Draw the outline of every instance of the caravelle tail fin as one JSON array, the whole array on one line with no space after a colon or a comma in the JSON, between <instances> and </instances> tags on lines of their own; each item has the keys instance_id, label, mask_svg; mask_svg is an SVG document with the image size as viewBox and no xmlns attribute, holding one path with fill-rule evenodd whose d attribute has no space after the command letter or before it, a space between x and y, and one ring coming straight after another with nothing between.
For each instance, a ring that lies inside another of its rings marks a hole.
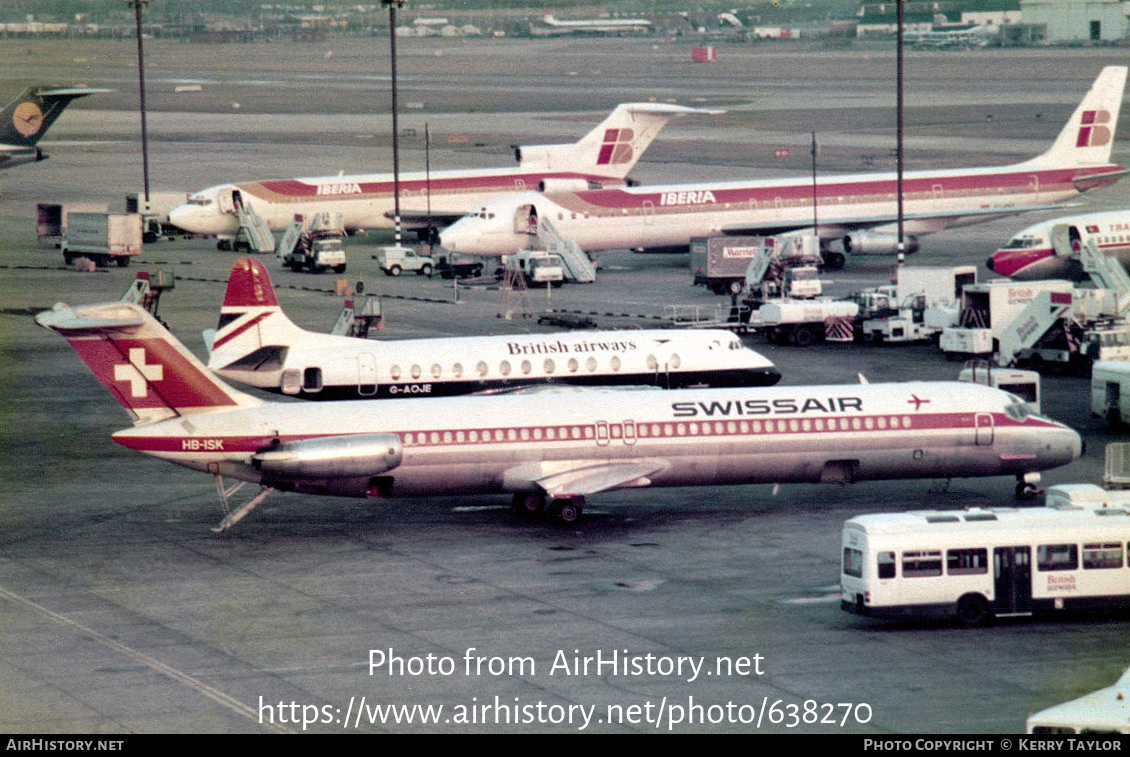
<instances>
[{"instance_id":1,"label":"caravelle tail fin","mask_svg":"<svg viewBox=\"0 0 1130 757\"><path fill-rule=\"evenodd\" d=\"M241 258L232 266L222 306L218 326L211 340L208 366L211 370L248 371L281 369L289 345L306 337L308 333L293 323L282 311L275 294L269 274L261 262L252 258Z\"/></svg>"},{"instance_id":2,"label":"caravelle tail fin","mask_svg":"<svg viewBox=\"0 0 1130 757\"><path fill-rule=\"evenodd\" d=\"M517 147L517 157L522 168L554 170L572 169L580 172L595 173L621 178L626 176L671 117L684 114L717 114L725 111L699 109L669 104L651 103L631 103L620 105L601 123L576 143Z\"/></svg>"},{"instance_id":3,"label":"caravelle tail fin","mask_svg":"<svg viewBox=\"0 0 1130 757\"><path fill-rule=\"evenodd\" d=\"M0 112L0 143L23 147L33 147L71 101L86 95L111 91L104 89L74 88L57 88L34 86L28 88L15 100L7 104Z\"/></svg>"},{"instance_id":4,"label":"caravelle tail fin","mask_svg":"<svg viewBox=\"0 0 1130 757\"><path fill-rule=\"evenodd\" d=\"M1050 150L1025 164L1042 166L1073 167L1105 166L1109 163L1127 76L1127 66L1108 66L1103 69L1061 132Z\"/></svg>"},{"instance_id":5,"label":"caravelle tail fin","mask_svg":"<svg viewBox=\"0 0 1130 757\"><path fill-rule=\"evenodd\" d=\"M259 405L262 401L233 389L209 373L205 367L149 313L138 305L120 302L72 308L61 304L36 316L36 323L63 336L99 380L138 424L172 418Z\"/></svg>"}]
</instances>

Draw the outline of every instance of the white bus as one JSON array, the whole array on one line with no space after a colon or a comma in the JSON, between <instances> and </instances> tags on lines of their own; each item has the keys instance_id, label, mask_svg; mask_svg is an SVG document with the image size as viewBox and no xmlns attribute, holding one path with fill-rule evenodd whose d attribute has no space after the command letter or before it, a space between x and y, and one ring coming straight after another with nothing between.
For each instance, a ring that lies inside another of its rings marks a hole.
<instances>
[{"instance_id":1,"label":"white bus","mask_svg":"<svg viewBox=\"0 0 1130 757\"><path fill-rule=\"evenodd\" d=\"M1130 667L1114 685L1092 692L1074 700L1051 707L1031 715L1027 718L1026 731L1030 734L1102 734L1111 733L1130 734Z\"/></svg>"},{"instance_id":2,"label":"white bus","mask_svg":"<svg viewBox=\"0 0 1130 757\"><path fill-rule=\"evenodd\" d=\"M1130 506L1071 506L1024 509L976 509L862 515L844 522L841 579L843 610L881 618L954 618L964 626L982 625L994 617L1031 615L1038 612L1130 607L1130 565L1126 559L1130 538Z\"/></svg>"}]
</instances>

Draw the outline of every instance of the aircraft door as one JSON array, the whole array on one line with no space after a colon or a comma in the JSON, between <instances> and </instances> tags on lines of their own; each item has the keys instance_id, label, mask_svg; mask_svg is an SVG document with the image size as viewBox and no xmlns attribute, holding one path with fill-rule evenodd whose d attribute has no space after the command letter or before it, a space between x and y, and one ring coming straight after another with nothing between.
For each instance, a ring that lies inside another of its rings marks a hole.
<instances>
[{"instance_id":1,"label":"aircraft door","mask_svg":"<svg viewBox=\"0 0 1130 757\"><path fill-rule=\"evenodd\" d=\"M378 387L377 367L375 359L373 355L369 353L362 353L357 357L358 367L358 394L362 396L372 396L376 394Z\"/></svg>"},{"instance_id":2,"label":"aircraft door","mask_svg":"<svg viewBox=\"0 0 1130 757\"><path fill-rule=\"evenodd\" d=\"M217 192L217 204L220 213L227 214L234 214L233 187L222 187Z\"/></svg>"},{"instance_id":3,"label":"aircraft door","mask_svg":"<svg viewBox=\"0 0 1130 757\"><path fill-rule=\"evenodd\" d=\"M637 432L635 422L631 420L626 420L622 422L622 431L623 441L625 445L630 446L635 444L637 439Z\"/></svg>"},{"instance_id":4,"label":"aircraft door","mask_svg":"<svg viewBox=\"0 0 1130 757\"><path fill-rule=\"evenodd\" d=\"M1057 257L1074 257L1081 251L1082 243L1081 237L1078 227L1068 224L1059 224L1052 227L1051 237L1052 247Z\"/></svg>"},{"instance_id":5,"label":"aircraft door","mask_svg":"<svg viewBox=\"0 0 1130 757\"><path fill-rule=\"evenodd\" d=\"M1028 189L1033 195L1032 199L1033 203L1039 201L1040 191L1039 174L1032 174L1030 180Z\"/></svg>"},{"instance_id":6,"label":"aircraft door","mask_svg":"<svg viewBox=\"0 0 1130 757\"><path fill-rule=\"evenodd\" d=\"M514 223L514 231L519 234L536 234L538 223L538 213L535 205L531 204L519 205L515 212Z\"/></svg>"},{"instance_id":7,"label":"aircraft door","mask_svg":"<svg viewBox=\"0 0 1130 757\"><path fill-rule=\"evenodd\" d=\"M993 418L990 413L977 413L975 416L975 443L979 446L988 446L993 444L994 438L994 431Z\"/></svg>"},{"instance_id":8,"label":"aircraft door","mask_svg":"<svg viewBox=\"0 0 1130 757\"><path fill-rule=\"evenodd\" d=\"M608 446L610 442L610 433L609 424L605 421L598 421L596 424L596 442L598 446Z\"/></svg>"},{"instance_id":9,"label":"aircraft door","mask_svg":"<svg viewBox=\"0 0 1130 757\"><path fill-rule=\"evenodd\" d=\"M1029 546L1015 546L1013 547L998 547L993 550L994 587L995 597L993 607L995 614L1031 614L1032 606L1031 550Z\"/></svg>"}]
</instances>

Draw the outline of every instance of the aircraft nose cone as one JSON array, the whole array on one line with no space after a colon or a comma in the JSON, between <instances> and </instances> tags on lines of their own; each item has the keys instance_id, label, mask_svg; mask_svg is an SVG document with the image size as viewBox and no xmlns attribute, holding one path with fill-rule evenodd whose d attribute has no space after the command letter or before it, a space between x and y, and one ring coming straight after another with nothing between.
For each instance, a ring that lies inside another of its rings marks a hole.
<instances>
[{"instance_id":1,"label":"aircraft nose cone","mask_svg":"<svg viewBox=\"0 0 1130 757\"><path fill-rule=\"evenodd\" d=\"M990 257L986 262L986 266L989 271L994 271L995 262L993 257Z\"/></svg>"}]
</instances>

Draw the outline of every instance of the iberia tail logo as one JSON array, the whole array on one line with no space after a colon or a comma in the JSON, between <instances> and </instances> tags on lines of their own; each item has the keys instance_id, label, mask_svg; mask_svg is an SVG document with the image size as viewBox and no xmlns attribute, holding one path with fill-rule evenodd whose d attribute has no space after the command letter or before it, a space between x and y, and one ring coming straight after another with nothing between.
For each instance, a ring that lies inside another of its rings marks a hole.
<instances>
[{"instance_id":1,"label":"iberia tail logo","mask_svg":"<svg viewBox=\"0 0 1130 757\"><path fill-rule=\"evenodd\" d=\"M622 164L631 162L633 158L632 140L634 139L634 130L627 128L611 128L606 129L597 161L598 165Z\"/></svg>"},{"instance_id":2,"label":"iberia tail logo","mask_svg":"<svg viewBox=\"0 0 1130 757\"><path fill-rule=\"evenodd\" d=\"M1097 147L1107 145L1111 140L1112 136L1109 124L1112 116L1108 110L1089 110L1083 112L1079 131L1077 136L1076 147Z\"/></svg>"}]
</instances>

